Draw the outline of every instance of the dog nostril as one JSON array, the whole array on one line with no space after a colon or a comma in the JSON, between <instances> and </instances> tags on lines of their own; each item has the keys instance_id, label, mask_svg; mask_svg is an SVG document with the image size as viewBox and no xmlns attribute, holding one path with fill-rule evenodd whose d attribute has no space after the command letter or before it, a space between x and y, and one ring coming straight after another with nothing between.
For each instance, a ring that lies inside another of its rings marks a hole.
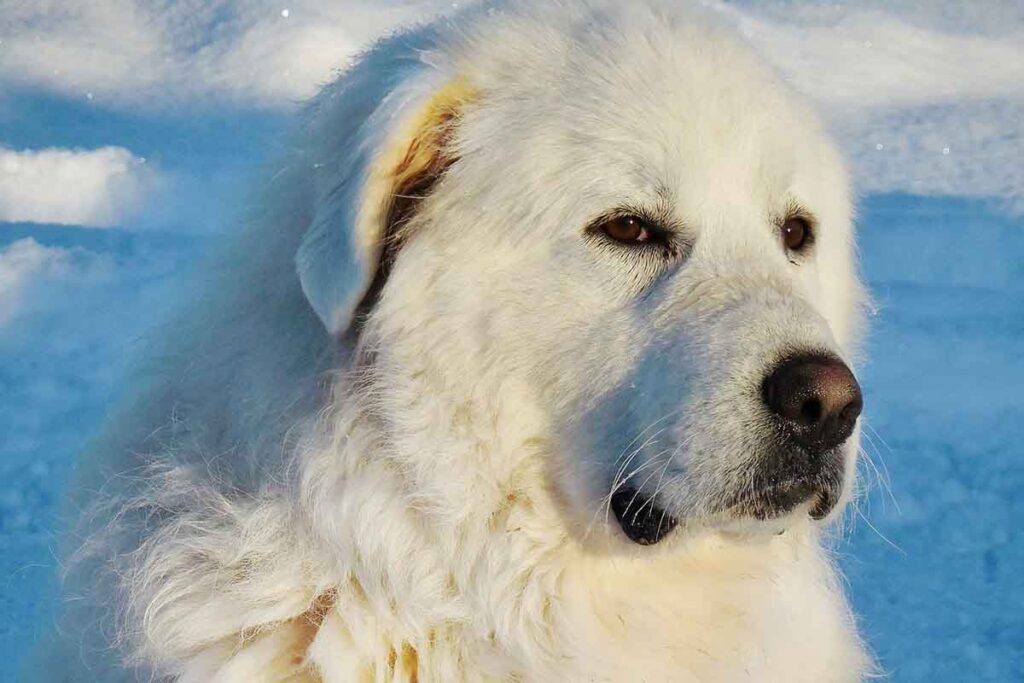
<instances>
[{"instance_id":1,"label":"dog nostril","mask_svg":"<svg viewBox=\"0 0 1024 683\"><path fill-rule=\"evenodd\" d=\"M852 433L863 406L860 388L852 372L840 359L824 354L804 354L786 359L776 367L764 382L762 393L765 404L780 419L788 438L809 452L820 453L845 441Z\"/></svg>"},{"instance_id":2,"label":"dog nostril","mask_svg":"<svg viewBox=\"0 0 1024 683\"><path fill-rule=\"evenodd\" d=\"M810 398L803 403L800 413L803 423L810 426L816 425L821 419L823 412L821 402L816 398Z\"/></svg>"},{"instance_id":3,"label":"dog nostril","mask_svg":"<svg viewBox=\"0 0 1024 683\"><path fill-rule=\"evenodd\" d=\"M862 400L858 397L851 400L843 409L839 418L845 422L854 423L861 413L863 407Z\"/></svg>"}]
</instances>

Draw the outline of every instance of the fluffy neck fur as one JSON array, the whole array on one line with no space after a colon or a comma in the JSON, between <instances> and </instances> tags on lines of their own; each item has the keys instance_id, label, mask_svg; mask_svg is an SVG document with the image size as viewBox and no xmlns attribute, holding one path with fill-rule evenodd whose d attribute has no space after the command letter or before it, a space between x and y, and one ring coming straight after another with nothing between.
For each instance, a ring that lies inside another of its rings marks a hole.
<instances>
[{"instance_id":1,"label":"fluffy neck fur","mask_svg":"<svg viewBox=\"0 0 1024 683\"><path fill-rule=\"evenodd\" d=\"M238 623L211 646L192 648L179 669L183 680L206 680L214 674L233 681L278 666L284 680L549 680L670 680L855 681L866 666L848 613L814 528L805 524L771 539L736 541L708 532L683 533L656 548L634 548L609 542L604 528L582 540L567 529L545 470L553 462L543 414L534 408L527 390L502 381L459 405L447 400L446 380L424 367L406 367L381 354L374 365L338 381L334 411L323 415L304 441L296 505L281 501L308 531L308 539L276 539L282 547L262 564L266 577L246 576L246 588L233 587L234 601L194 595L189 601L264 605L262 614L235 607ZM266 515L255 515L248 523L267 524Z\"/></svg>"}]
</instances>

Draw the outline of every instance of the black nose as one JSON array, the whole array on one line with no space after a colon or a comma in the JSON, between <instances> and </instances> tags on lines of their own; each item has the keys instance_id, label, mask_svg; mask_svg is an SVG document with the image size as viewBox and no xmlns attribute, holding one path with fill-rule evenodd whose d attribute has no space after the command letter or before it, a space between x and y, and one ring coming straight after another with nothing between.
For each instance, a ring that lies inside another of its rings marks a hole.
<instances>
[{"instance_id":1,"label":"black nose","mask_svg":"<svg viewBox=\"0 0 1024 683\"><path fill-rule=\"evenodd\" d=\"M805 354L785 359L771 373L763 384L763 398L770 410L782 420L784 430L791 440L810 454L820 454L844 442L852 433L863 406L861 390L851 370L840 359L824 354Z\"/></svg>"}]
</instances>

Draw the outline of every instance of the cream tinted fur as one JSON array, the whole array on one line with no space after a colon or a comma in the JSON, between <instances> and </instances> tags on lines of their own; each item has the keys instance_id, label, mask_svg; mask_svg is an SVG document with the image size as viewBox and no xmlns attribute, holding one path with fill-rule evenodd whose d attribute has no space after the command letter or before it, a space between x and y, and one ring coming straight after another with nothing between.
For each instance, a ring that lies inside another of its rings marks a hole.
<instances>
[{"instance_id":1,"label":"cream tinted fur","mask_svg":"<svg viewBox=\"0 0 1024 683\"><path fill-rule=\"evenodd\" d=\"M800 512L773 523L735 521L712 506L749 463L748 386L789 348L825 348L848 358L856 337L858 300L846 179L840 162L815 120L736 39L685 3L592 1L490 5L385 41L314 101L293 152L267 184L263 206L181 315L163 330L129 400L94 446L94 468L83 473L73 505L82 512L70 565L68 614L51 652L50 681L174 676L181 681L521 680L528 681L856 681L870 667L817 525ZM395 266L365 326L351 331L351 317L373 277L394 177L439 96L454 87L456 116L438 138L453 161L405 226ZM623 445L658 433L671 446L673 473L660 487L682 522L655 548L630 545L603 506ZM583 234L594 218L623 205L658 212L687 236L689 254L671 265L636 263ZM813 213L820 227L811 257L794 264L779 245L773 221L795 201ZM621 435L604 434L610 412L623 418Z\"/></svg>"}]
</instances>

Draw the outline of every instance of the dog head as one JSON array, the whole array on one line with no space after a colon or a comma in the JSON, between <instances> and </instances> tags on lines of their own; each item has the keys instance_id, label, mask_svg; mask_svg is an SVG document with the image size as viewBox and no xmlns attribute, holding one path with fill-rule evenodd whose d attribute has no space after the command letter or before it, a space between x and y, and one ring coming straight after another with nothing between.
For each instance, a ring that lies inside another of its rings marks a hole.
<instances>
[{"instance_id":1,"label":"dog head","mask_svg":"<svg viewBox=\"0 0 1024 683\"><path fill-rule=\"evenodd\" d=\"M790 92L726 31L673 3L526 3L514 11L471 14L457 35L430 30L385 41L321 99L314 129L318 208L297 255L298 274L309 301L332 335L354 337L384 365L432 382L436 401L454 404L511 396L543 415L543 438L550 442L549 482L574 522L584 527L613 512L612 533L642 544L655 543L676 525L777 531L794 519L827 517L848 491L856 452L861 393L847 362L854 342L861 288L855 271L847 181L842 163L816 120Z\"/></svg>"}]
</instances>

